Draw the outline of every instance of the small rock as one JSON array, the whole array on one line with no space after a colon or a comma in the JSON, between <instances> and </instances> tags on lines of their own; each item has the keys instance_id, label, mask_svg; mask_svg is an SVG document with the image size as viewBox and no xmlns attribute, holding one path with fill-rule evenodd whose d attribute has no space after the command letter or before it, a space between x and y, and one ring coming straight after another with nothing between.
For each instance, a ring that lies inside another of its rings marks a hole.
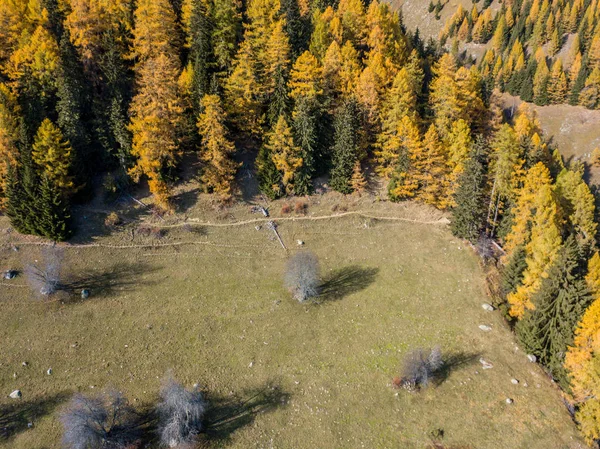
<instances>
[{"instance_id":1,"label":"small rock","mask_svg":"<svg viewBox=\"0 0 600 449\"><path fill-rule=\"evenodd\" d=\"M518 385L519 383L519 381L517 379L513 378L512 380L511 378L511 383L515 385Z\"/></svg>"},{"instance_id":2,"label":"small rock","mask_svg":"<svg viewBox=\"0 0 600 449\"><path fill-rule=\"evenodd\" d=\"M17 373L15 373L17 372L13 373L13 378L16 379L17 377Z\"/></svg>"},{"instance_id":3,"label":"small rock","mask_svg":"<svg viewBox=\"0 0 600 449\"><path fill-rule=\"evenodd\" d=\"M532 354L528 354L527 356L528 360L532 363L535 363L537 361L537 357L536 356Z\"/></svg>"},{"instance_id":4,"label":"small rock","mask_svg":"<svg viewBox=\"0 0 600 449\"><path fill-rule=\"evenodd\" d=\"M17 271L15 270L7 270L4 274L4 279L6 280L10 280L14 279L17 275Z\"/></svg>"},{"instance_id":5,"label":"small rock","mask_svg":"<svg viewBox=\"0 0 600 449\"><path fill-rule=\"evenodd\" d=\"M49 368L46 373L48 375L52 375L52 368Z\"/></svg>"},{"instance_id":6,"label":"small rock","mask_svg":"<svg viewBox=\"0 0 600 449\"><path fill-rule=\"evenodd\" d=\"M22 396L22 394L20 390L15 390L11 393L10 393L9 397L13 399L20 399Z\"/></svg>"},{"instance_id":7,"label":"small rock","mask_svg":"<svg viewBox=\"0 0 600 449\"><path fill-rule=\"evenodd\" d=\"M250 368L254 367L253 366L253 362L250 362L248 366Z\"/></svg>"},{"instance_id":8,"label":"small rock","mask_svg":"<svg viewBox=\"0 0 600 449\"><path fill-rule=\"evenodd\" d=\"M297 244L298 246L302 246L304 245L304 241L300 240L297 240Z\"/></svg>"},{"instance_id":9,"label":"small rock","mask_svg":"<svg viewBox=\"0 0 600 449\"><path fill-rule=\"evenodd\" d=\"M529 385L525 382L523 385L523 387L527 388L528 386Z\"/></svg>"},{"instance_id":10,"label":"small rock","mask_svg":"<svg viewBox=\"0 0 600 449\"><path fill-rule=\"evenodd\" d=\"M495 310L493 306L487 303L483 303L481 307L485 310L490 312Z\"/></svg>"},{"instance_id":11,"label":"small rock","mask_svg":"<svg viewBox=\"0 0 600 449\"><path fill-rule=\"evenodd\" d=\"M491 369L493 368L493 364L492 364L489 362L488 362L482 358L480 358L479 361L481 363L484 370L487 369Z\"/></svg>"},{"instance_id":12,"label":"small rock","mask_svg":"<svg viewBox=\"0 0 600 449\"><path fill-rule=\"evenodd\" d=\"M258 231L262 230L261 229L261 226L257 225L256 227L255 225L255 230Z\"/></svg>"},{"instance_id":13,"label":"small rock","mask_svg":"<svg viewBox=\"0 0 600 449\"><path fill-rule=\"evenodd\" d=\"M507 404L512 404L514 402L513 399L509 398L507 398L506 401Z\"/></svg>"},{"instance_id":14,"label":"small rock","mask_svg":"<svg viewBox=\"0 0 600 449\"><path fill-rule=\"evenodd\" d=\"M492 330L493 329L489 326L485 325L479 325L479 329L481 329L483 331L488 332Z\"/></svg>"},{"instance_id":15,"label":"small rock","mask_svg":"<svg viewBox=\"0 0 600 449\"><path fill-rule=\"evenodd\" d=\"M28 362L24 362L26 361L22 362L22 366L24 367L28 366Z\"/></svg>"},{"instance_id":16,"label":"small rock","mask_svg":"<svg viewBox=\"0 0 600 449\"><path fill-rule=\"evenodd\" d=\"M33 423L32 422L28 422L27 426L28 428L32 428L33 427Z\"/></svg>"},{"instance_id":17,"label":"small rock","mask_svg":"<svg viewBox=\"0 0 600 449\"><path fill-rule=\"evenodd\" d=\"M85 300L89 298L90 294L90 290L86 289L82 289L84 290L81 290L81 299Z\"/></svg>"}]
</instances>

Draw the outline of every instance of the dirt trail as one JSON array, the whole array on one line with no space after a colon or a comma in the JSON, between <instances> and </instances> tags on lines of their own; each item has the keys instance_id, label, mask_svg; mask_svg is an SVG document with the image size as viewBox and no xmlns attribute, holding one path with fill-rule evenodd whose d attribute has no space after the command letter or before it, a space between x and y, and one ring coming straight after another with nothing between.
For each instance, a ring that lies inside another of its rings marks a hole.
<instances>
[{"instance_id":1,"label":"dirt trail","mask_svg":"<svg viewBox=\"0 0 600 449\"><path fill-rule=\"evenodd\" d=\"M162 228L175 228L192 224L192 225L208 227L231 227L257 223L265 223L271 221L279 222L288 221L304 221L302 220L314 221L341 218L351 216L357 216L368 219L372 219L384 221L398 221L418 224L437 225L446 225L450 222L444 217L436 220L421 220L408 218L370 215L359 211L352 211L336 214L312 217L268 217L228 223L214 223L204 222L194 219L189 219L185 222L171 225L164 224L153 224L153 227ZM58 246L65 248L98 248L121 249L150 248L171 247L193 245L204 245L229 248L251 247L255 248L261 245L232 245L215 243L207 241L188 241L186 242L177 242L138 244L115 245L113 244L89 243L79 244L59 243ZM10 246L16 244L23 246L52 246L56 243L50 242L13 241L13 242L1 244L4 246Z\"/></svg>"}]
</instances>

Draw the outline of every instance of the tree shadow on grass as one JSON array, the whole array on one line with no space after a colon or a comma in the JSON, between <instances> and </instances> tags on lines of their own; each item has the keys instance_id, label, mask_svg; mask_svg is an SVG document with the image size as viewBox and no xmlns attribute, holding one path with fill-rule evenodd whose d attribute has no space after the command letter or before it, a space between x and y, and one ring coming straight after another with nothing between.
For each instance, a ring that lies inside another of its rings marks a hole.
<instances>
[{"instance_id":1,"label":"tree shadow on grass","mask_svg":"<svg viewBox=\"0 0 600 449\"><path fill-rule=\"evenodd\" d=\"M0 442L7 441L22 432L28 429L29 422L35 426L38 420L44 416L51 413L70 396L65 393L59 393L51 396L29 401L17 400L13 403L0 405Z\"/></svg>"},{"instance_id":2,"label":"tree shadow on grass","mask_svg":"<svg viewBox=\"0 0 600 449\"><path fill-rule=\"evenodd\" d=\"M319 287L319 295L316 300L319 302L337 300L341 299L346 296L364 289L374 282L379 270L378 268L364 268L357 266L348 266L333 272L325 279Z\"/></svg>"},{"instance_id":3,"label":"tree shadow on grass","mask_svg":"<svg viewBox=\"0 0 600 449\"><path fill-rule=\"evenodd\" d=\"M433 381L434 385L439 385L448 379L452 371L475 364L483 354L472 352L460 351L443 355L443 366L435 373Z\"/></svg>"},{"instance_id":4,"label":"tree shadow on grass","mask_svg":"<svg viewBox=\"0 0 600 449\"><path fill-rule=\"evenodd\" d=\"M98 296L107 296L116 292L120 292L133 289L143 285L153 284L155 282L140 278L144 275L149 275L157 271L159 267L148 266L144 264L118 263L106 270L100 273L91 272L78 274L61 283L60 290L69 294L72 300L80 295L82 290L89 290L91 299Z\"/></svg>"},{"instance_id":5,"label":"tree shadow on grass","mask_svg":"<svg viewBox=\"0 0 600 449\"><path fill-rule=\"evenodd\" d=\"M237 398L207 395L210 404L205 425L205 436L208 440L221 441L226 440L237 430L252 423L258 413L268 413L280 407L285 407L289 400L290 394L284 391L278 386L266 386L259 390L247 391Z\"/></svg>"}]
</instances>

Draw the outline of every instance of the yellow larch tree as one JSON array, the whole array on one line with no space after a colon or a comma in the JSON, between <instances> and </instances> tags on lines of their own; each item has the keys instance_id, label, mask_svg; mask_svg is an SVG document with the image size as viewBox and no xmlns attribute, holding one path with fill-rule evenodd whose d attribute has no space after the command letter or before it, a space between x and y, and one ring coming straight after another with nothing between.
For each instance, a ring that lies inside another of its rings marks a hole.
<instances>
[{"instance_id":1,"label":"yellow larch tree","mask_svg":"<svg viewBox=\"0 0 600 449\"><path fill-rule=\"evenodd\" d=\"M560 211L551 186L547 185L539 187L536 197L535 204L535 212L532 222L530 242L526 245L526 268L523 275L522 283L515 292L509 294L507 298L510 308L509 312L511 316L520 319L526 311L535 309L532 299L533 295L539 290L542 280L548 276L548 271L556 259L562 242L561 235L561 229L559 221Z\"/></svg>"},{"instance_id":2,"label":"yellow larch tree","mask_svg":"<svg viewBox=\"0 0 600 449\"><path fill-rule=\"evenodd\" d=\"M392 168L393 172L392 180L388 188L389 194L392 199L405 199L414 197L418 188L418 181L415 176L415 171L411 164L412 155L419 154L423 152L421 138L418 128L408 116L403 116L397 124L397 131L386 143L386 148L381 148L381 152L377 157L381 166L386 166Z\"/></svg>"},{"instance_id":3,"label":"yellow larch tree","mask_svg":"<svg viewBox=\"0 0 600 449\"><path fill-rule=\"evenodd\" d=\"M417 119L416 110L416 94L413 89L410 75L406 68L402 68L398 73L394 80L392 88L388 90L387 95L383 102L381 116L381 132L378 134L374 152L377 164L376 171L382 176L386 178L390 177L395 168L401 145L400 146L399 124L405 118L414 125Z\"/></svg>"},{"instance_id":4,"label":"yellow larch tree","mask_svg":"<svg viewBox=\"0 0 600 449\"><path fill-rule=\"evenodd\" d=\"M569 347L565 357L565 367L569 373L572 397L580 405L575 417L587 441L591 443L600 438L600 288L600 256L597 251L589 260L586 281L593 298L592 304L588 307L576 329L573 345Z\"/></svg>"},{"instance_id":5,"label":"yellow larch tree","mask_svg":"<svg viewBox=\"0 0 600 449\"><path fill-rule=\"evenodd\" d=\"M283 116L280 116L273 130L268 137L267 148L269 149L274 164L276 168L282 175L282 183L285 189L286 194L290 195L294 195L294 182L299 170L303 166L302 150L294 144L291 129Z\"/></svg>"},{"instance_id":6,"label":"yellow larch tree","mask_svg":"<svg viewBox=\"0 0 600 449\"><path fill-rule=\"evenodd\" d=\"M583 179L582 172L574 170L563 169L556 178L556 190L561 202L564 212L570 223L578 243L583 246L588 245L592 248L595 244L595 238L597 230L597 224L594 219L595 213L595 199L587 184Z\"/></svg>"},{"instance_id":7,"label":"yellow larch tree","mask_svg":"<svg viewBox=\"0 0 600 449\"><path fill-rule=\"evenodd\" d=\"M361 45L365 43L366 21L365 9L362 0L340 0L336 13L337 17L339 17L343 28L343 38L350 41L355 45Z\"/></svg>"},{"instance_id":8,"label":"yellow larch tree","mask_svg":"<svg viewBox=\"0 0 600 449\"><path fill-rule=\"evenodd\" d=\"M63 194L67 196L73 193L74 189L73 177L70 175L72 160L72 150L70 144L64 137L60 129L50 119L45 119L41 124L35 136L32 148L32 159L41 172L45 174L53 185L60 189Z\"/></svg>"},{"instance_id":9,"label":"yellow larch tree","mask_svg":"<svg viewBox=\"0 0 600 449\"><path fill-rule=\"evenodd\" d=\"M235 145L228 138L228 132L225 124L226 118L219 95L205 95L202 100L202 112L198 118L197 126L202 139L200 153L203 166L201 180L208 190L217 194L222 201L228 201L232 198L235 175L239 165L231 158L235 152Z\"/></svg>"},{"instance_id":10,"label":"yellow larch tree","mask_svg":"<svg viewBox=\"0 0 600 449\"><path fill-rule=\"evenodd\" d=\"M377 88L378 82L376 75L370 67L366 67L359 77L356 89L356 97L366 114L367 121L371 128L375 126L379 118L380 102L380 96Z\"/></svg>"},{"instance_id":11,"label":"yellow larch tree","mask_svg":"<svg viewBox=\"0 0 600 449\"><path fill-rule=\"evenodd\" d=\"M40 25L36 29L33 34L22 39L20 45L11 56L7 64L7 68L6 73L10 79L16 82L19 86L25 83L29 85L32 81L36 83L42 95L47 96L56 89L56 82L60 65L59 49L55 39L45 27Z\"/></svg>"},{"instance_id":12,"label":"yellow larch tree","mask_svg":"<svg viewBox=\"0 0 600 449\"><path fill-rule=\"evenodd\" d=\"M452 207L455 205L454 196L459 186L459 178L464 171L464 167L469 155L472 144L471 132L468 123L462 119L457 119L452 125L449 133L444 142L448 170L447 189L444 193L445 200L448 205Z\"/></svg>"},{"instance_id":13,"label":"yellow larch tree","mask_svg":"<svg viewBox=\"0 0 600 449\"><path fill-rule=\"evenodd\" d=\"M553 64L547 88L549 101L555 104L561 104L565 102L567 98L567 94L568 90L567 85L567 79L562 67L562 63L560 58L557 58L554 64Z\"/></svg>"},{"instance_id":14,"label":"yellow larch tree","mask_svg":"<svg viewBox=\"0 0 600 449\"><path fill-rule=\"evenodd\" d=\"M294 99L301 97L310 98L314 98L318 95L322 94L321 81L322 73L323 69L321 68L317 59L311 52L307 50L298 57L292 68L290 75L290 79L288 83L289 96Z\"/></svg>"},{"instance_id":15,"label":"yellow larch tree","mask_svg":"<svg viewBox=\"0 0 600 449\"><path fill-rule=\"evenodd\" d=\"M157 207L169 213L172 209L169 199L169 186L164 174L164 170L175 166L177 159L180 155L179 143L184 110L177 81L179 74L179 62L164 54L160 55L146 61L138 70L138 94L133 98L130 110L131 122L129 128L133 136L132 155L137 159L134 167L130 170L130 174L135 182L139 181L142 175L148 177L150 191L155 195Z\"/></svg>"},{"instance_id":16,"label":"yellow larch tree","mask_svg":"<svg viewBox=\"0 0 600 449\"><path fill-rule=\"evenodd\" d=\"M135 28L133 32L133 54L136 65L143 64L149 59L161 54L168 55L173 58L178 57L179 49L182 43L178 40L180 35L177 28L177 19L171 3L167 0L138 0L135 12Z\"/></svg>"},{"instance_id":17,"label":"yellow larch tree","mask_svg":"<svg viewBox=\"0 0 600 449\"><path fill-rule=\"evenodd\" d=\"M341 92L344 97L354 93L361 71L361 65L360 65L358 52L350 41L346 41L341 50L341 62L339 74L341 82Z\"/></svg>"},{"instance_id":18,"label":"yellow larch tree","mask_svg":"<svg viewBox=\"0 0 600 449\"><path fill-rule=\"evenodd\" d=\"M18 149L17 145L18 139L18 124L19 108L17 99L5 84L0 83L0 209L3 209L5 205L5 196L8 172L10 166L15 167L18 159Z\"/></svg>"},{"instance_id":19,"label":"yellow larch tree","mask_svg":"<svg viewBox=\"0 0 600 449\"><path fill-rule=\"evenodd\" d=\"M132 29L131 16L133 3L116 0L69 0L69 7L70 13L66 16L65 25L69 30L71 41L79 50L81 56L86 65L97 64L102 55L104 44L103 40L108 31L120 34L119 29L129 33Z\"/></svg>"},{"instance_id":20,"label":"yellow larch tree","mask_svg":"<svg viewBox=\"0 0 600 449\"><path fill-rule=\"evenodd\" d=\"M446 170L447 162L442 150L442 144L436 128L432 123L424 136L423 144L410 153L410 157L414 171L414 177L418 184L417 198L427 204L431 204L442 209L446 208L448 205L444 198L444 191L446 182L447 168Z\"/></svg>"},{"instance_id":21,"label":"yellow larch tree","mask_svg":"<svg viewBox=\"0 0 600 449\"><path fill-rule=\"evenodd\" d=\"M434 69L434 78L431 84L430 102L435 115L434 122L440 135L445 137L450 128L452 123L460 116L461 111L458 96L458 87L455 80L456 70L456 63L452 54L446 53L440 59Z\"/></svg>"},{"instance_id":22,"label":"yellow larch tree","mask_svg":"<svg viewBox=\"0 0 600 449\"><path fill-rule=\"evenodd\" d=\"M342 63L342 58L341 49L337 41L333 41L329 46L323 58L322 79L323 88L326 96L332 100L334 100L342 93L342 80L340 75L340 71Z\"/></svg>"},{"instance_id":23,"label":"yellow larch tree","mask_svg":"<svg viewBox=\"0 0 600 449\"><path fill-rule=\"evenodd\" d=\"M552 181L549 169L541 162L529 169L524 177L524 184L518 191L515 205L512 210L513 217L511 229L504 240L504 248L509 258L515 249L520 246L529 243L531 235L531 229L536 203L537 194L541 186L551 185Z\"/></svg>"}]
</instances>

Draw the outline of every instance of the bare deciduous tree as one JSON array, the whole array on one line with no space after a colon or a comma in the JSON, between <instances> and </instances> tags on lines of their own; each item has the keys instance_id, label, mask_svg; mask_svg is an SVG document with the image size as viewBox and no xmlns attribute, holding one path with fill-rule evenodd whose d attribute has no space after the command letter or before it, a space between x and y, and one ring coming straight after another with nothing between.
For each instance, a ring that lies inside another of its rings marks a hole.
<instances>
[{"instance_id":1,"label":"bare deciduous tree","mask_svg":"<svg viewBox=\"0 0 600 449\"><path fill-rule=\"evenodd\" d=\"M43 248L41 261L38 263L27 264L24 269L24 273L31 288L36 295L47 297L57 292L61 286L60 278L63 256L63 252L61 248L55 246Z\"/></svg>"},{"instance_id":2,"label":"bare deciduous tree","mask_svg":"<svg viewBox=\"0 0 600 449\"><path fill-rule=\"evenodd\" d=\"M295 299L302 303L310 298L315 297L319 294L320 274L319 263L317 257L312 253L308 251L304 251L296 254L289 259L286 270L285 277L285 282L286 286L292 293Z\"/></svg>"},{"instance_id":3,"label":"bare deciduous tree","mask_svg":"<svg viewBox=\"0 0 600 449\"><path fill-rule=\"evenodd\" d=\"M92 397L88 397L79 394L75 395L61 415L61 420L64 428L63 443L66 448L73 449L89 449L93 448L114 449L124 449L133 444L138 438L137 416L126 399L120 392L110 391L103 395Z\"/></svg>"},{"instance_id":4,"label":"bare deciduous tree","mask_svg":"<svg viewBox=\"0 0 600 449\"><path fill-rule=\"evenodd\" d=\"M208 405L202 393L195 388L194 390L187 390L172 378L168 378L160 392L161 400L157 407L159 422L159 432L161 445L168 447L179 447L183 445L191 445L196 439L202 429L203 421L206 411Z\"/></svg>"},{"instance_id":5,"label":"bare deciduous tree","mask_svg":"<svg viewBox=\"0 0 600 449\"><path fill-rule=\"evenodd\" d=\"M427 386L430 380L443 365L443 361L440 347L436 347L430 351L426 351L422 349L417 349L412 351L407 354L404 360L401 382L403 387L409 390L413 390Z\"/></svg>"}]
</instances>

